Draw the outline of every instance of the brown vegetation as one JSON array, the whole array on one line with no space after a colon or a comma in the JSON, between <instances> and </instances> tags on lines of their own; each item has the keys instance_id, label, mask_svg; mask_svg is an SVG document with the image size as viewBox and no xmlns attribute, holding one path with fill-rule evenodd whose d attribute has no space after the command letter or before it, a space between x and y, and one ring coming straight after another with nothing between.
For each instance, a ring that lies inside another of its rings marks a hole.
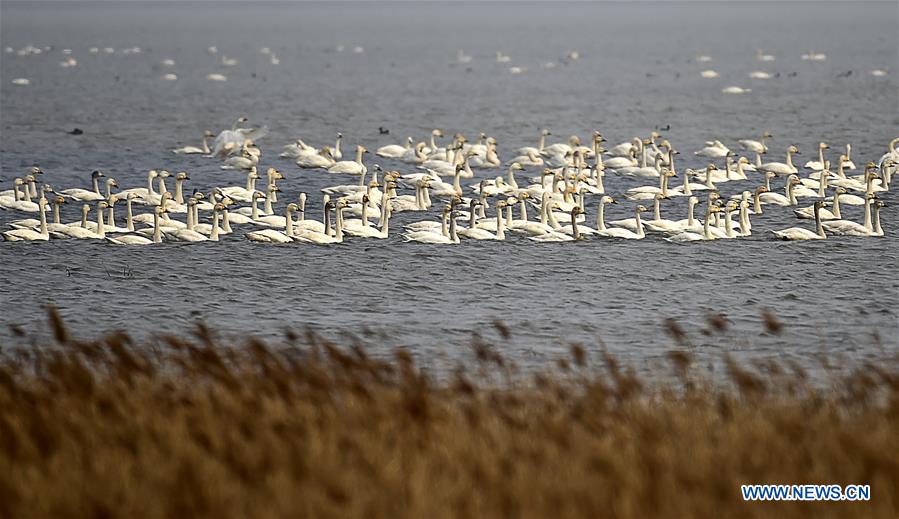
<instances>
[{"instance_id":1,"label":"brown vegetation","mask_svg":"<svg viewBox=\"0 0 899 519\"><path fill-rule=\"evenodd\" d=\"M810 384L799 368L750 369L728 361L729 381L711 382L700 375L687 351L671 352L672 382L650 384L608 356L593 360L580 346L550 371L518 376L491 345L476 343L474 368L436 380L422 373L402 349L390 362L370 358L361 346L341 349L316 336L291 336L277 348L252 340L238 347L222 344L201 327L191 338L166 337L162 348L133 344L127 335L113 334L89 343L72 339L55 313L50 314L57 344L0 355L0 517L418 517L734 517L808 516L893 517L899 515L899 365L870 366L826 385ZM871 484L871 502L743 503L739 487L744 483L802 483Z\"/></svg>"}]
</instances>

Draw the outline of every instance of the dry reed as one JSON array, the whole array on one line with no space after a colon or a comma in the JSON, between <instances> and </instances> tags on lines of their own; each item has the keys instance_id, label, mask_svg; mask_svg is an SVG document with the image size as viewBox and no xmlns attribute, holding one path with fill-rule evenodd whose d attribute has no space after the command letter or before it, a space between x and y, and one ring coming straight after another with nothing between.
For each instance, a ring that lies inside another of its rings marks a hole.
<instances>
[{"instance_id":1,"label":"dry reed","mask_svg":"<svg viewBox=\"0 0 899 519\"><path fill-rule=\"evenodd\" d=\"M622 517L897 517L899 513L899 364L868 366L823 386L809 383L802 369L771 364L753 370L727 359L728 381L714 383L700 375L689 351L677 350L668 355L674 374L666 383L648 383L607 355L595 360L579 345L552 370L517 377L497 350L484 342L474 345L477 367L435 380L422 372L402 349L391 362L370 358L362 347L340 348L312 334L290 336L278 348L252 340L238 346L225 344L201 326L190 338L170 336L151 348L117 332L90 342L74 340L51 308L54 345L0 354L0 516L5 517ZM802 483L871 484L870 502L745 503L740 497L741 483Z\"/></svg>"}]
</instances>

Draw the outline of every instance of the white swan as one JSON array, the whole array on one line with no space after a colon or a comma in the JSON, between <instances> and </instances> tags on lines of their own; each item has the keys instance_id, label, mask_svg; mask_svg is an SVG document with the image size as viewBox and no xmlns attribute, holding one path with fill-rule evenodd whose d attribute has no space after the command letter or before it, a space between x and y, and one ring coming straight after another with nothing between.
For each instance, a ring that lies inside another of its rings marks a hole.
<instances>
[{"instance_id":1,"label":"white swan","mask_svg":"<svg viewBox=\"0 0 899 519\"><path fill-rule=\"evenodd\" d=\"M759 153L767 153L768 149L766 144L766 140L774 136L767 130L762 133L759 141L748 139L739 140L738 142L743 150Z\"/></svg>"},{"instance_id":2,"label":"white swan","mask_svg":"<svg viewBox=\"0 0 899 519\"><path fill-rule=\"evenodd\" d=\"M871 208L875 203L873 194L866 197L864 213L864 223L862 224L848 220L841 219L824 222L822 224L827 231L837 235L868 236L876 235L871 216Z\"/></svg>"},{"instance_id":3,"label":"white swan","mask_svg":"<svg viewBox=\"0 0 899 519\"><path fill-rule=\"evenodd\" d=\"M784 206L794 206L798 203L793 191L795 185L801 183L796 175L790 175L785 186L786 195L782 195L778 193L768 192L762 193L759 197L762 204Z\"/></svg>"},{"instance_id":4,"label":"white swan","mask_svg":"<svg viewBox=\"0 0 899 519\"><path fill-rule=\"evenodd\" d=\"M336 161L333 159L331 149L327 146L325 146L317 153L302 154L296 159L295 164L301 168L310 169L326 169L336 164Z\"/></svg>"},{"instance_id":5,"label":"white swan","mask_svg":"<svg viewBox=\"0 0 899 519\"><path fill-rule=\"evenodd\" d=\"M386 145L378 148L375 153L381 157L398 159L403 157L407 151L412 150L413 146L413 141L412 137L408 137L405 146L397 144Z\"/></svg>"},{"instance_id":6,"label":"white swan","mask_svg":"<svg viewBox=\"0 0 899 519\"><path fill-rule=\"evenodd\" d=\"M108 179L106 184L107 190L106 195L102 194L99 187L99 178L105 176L102 172L96 170L91 173L91 178L93 189L89 190L78 188L73 188L60 191L61 195L83 202L104 200L110 195L110 188L117 185L113 179Z\"/></svg>"},{"instance_id":7,"label":"white swan","mask_svg":"<svg viewBox=\"0 0 899 519\"><path fill-rule=\"evenodd\" d=\"M815 210L815 226L816 230L814 232L804 228L797 227L793 227L781 230L772 230L771 232L779 239L792 241L807 240L814 240L825 239L826 235L820 218L818 212L823 205L823 201L817 201L814 206Z\"/></svg>"},{"instance_id":8,"label":"white swan","mask_svg":"<svg viewBox=\"0 0 899 519\"><path fill-rule=\"evenodd\" d=\"M326 213L329 212L330 208L334 208L336 214L335 235L331 236L329 233L328 225L325 226L325 232L323 233L307 229L301 229L294 237L295 241L321 245L326 245L342 243L344 236L343 232L342 213L347 204L345 201L339 201L335 204L329 201L326 205Z\"/></svg>"},{"instance_id":9,"label":"white swan","mask_svg":"<svg viewBox=\"0 0 899 519\"><path fill-rule=\"evenodd\" d=\"M627 229L619 227L606 228L605 230L598 230L597 235L602 237L624 239L636 240L645 238L645 233L640 216L640 213L645 212L647 208L639 204L635 209L635 215L634 220L636 224L636 233Z\"/></svg>"},{"instance_id":10,"label":"white swan","mask_svg":"<svg viewBox=\"0 0 899 519\"><path fill-rule=\"evenodd\" d=\"M714 140L705 142L705 147L695 152L694 155L713 158L723 158L731 151L720 141Z\"/></svg>"},{"instance_id":11,"label":"white swan","mask_svg":"<svg viewBox=\"0 0 899 519\"><path fill-rule=\"evenodd\" d=\"M277 231L273 229L266 229L248 232L244 235L250 241L262 243L290 243L294 241L294 237L293 232L294 228L292 215L298 208L297 204L291 203L286 207L284 219L286 223L284 232Z\"/></svg>"},{"instance_id":12,"label":"white swan","mask_svg":"<svg viewBox=\"0 0 899 519\"><path fill-rule=\"evenodd\" d=\"M775 162L764 163L756 167L758 170L764 172L772 172L778 175L789 175L798 173L798 169L792 164L792 155L799 154L799 150L794 144L788 147L786 154L786 159L785 163Z\"/></svg>"},{"instance_id":13,"label":"white swan","mask_svg":"<svg viewBox=\"0 0 899 519\"><path fill-rule=\"evenodd\" d=\"M519 148L514 152L520 156L530 156L531 153L538 155L542 154L544 150L545 146L545 138L551 135L550 129L542 129L539 138L537 147L529 147L527 146ZM523 165L527 165L525 164L522 162Z\"/></svg>"},{"instance_id":14,"label":"white swan","mask_svg":"<svg viewBox=\"0 0 899 519\"><path fill-rule=\"evenodd\" d=\"M571 220L571 224L570 226L571 234L567 234L560 229L560 231L554 231L539 235L530 237L527 239L534 241L543 243L548 242L553 242L576 241L581 239L581 226L577 224L577 216L585 212L579 206L575 206L570 210Z\"/></svg>"},{"instance_id":15,"label":"white swan","mask_svg":"<svg viewBox=\"0 0 899 519\"><path fill-rule=\"evenodd\" d=\"M187 146L180 148L173 149L172 152L176 154L204 154L209 155L211 151L208 145L208 139L213 138L214 135L209 129L203 132L202 141L202 147L191 146Z\"/></svg>"},{"instance_id":16,"label":"white swan","mask_svg":"<svg viewBox=\"0 0 899 519\"><path fill-rule=\"evenodd\" d=\"M721 210L717 205L710 203L707 208L705 219L702 225L702 232L698 233L693 230L681 232L665 239L667 241L673 243L677 243L699 241L707 241L717 239L711 231L710 223L712 219L712 214L716 213Z\"/></svg>"},{"instance_id":17,"label":"white swan","mask_svg":"<svg viewBox=\"0 0 899 519\"><path fill-rule=\"evenodd\" d=\"M803 167L810 169L817 171L821 171L825 169L824 149L829 149L829 145L823 142L820 142L818 148L818 160L814 161L808 161Z\"/></svg>"},{"instance_id":18,"label":"white swan","mask_svg":"<svg viewBox=\"0 0 899 519\"><path fill-rule=\"evenodd\" d=\"M336 163L326 170L330 173L343 174L360 175L367 171L367 168L363 165L362 158L364 153L368 153L368 150L363 146L359 145L356 149L356 157L354 161L341 161Z\"/></svg>"},{"instance_id":19,"label":"white swan","mask_svg":"<svg viewBox=\"0 0 899 519\"><path fill-rule=\"evenodd\" d=\"M3 232L2 236L5 241L47 241L50 235L48 231L46 217L46 205L47 201L42 198L39 202L40 230L36 231L32 229L15 229Z\"/></svg>"}]
</instances>

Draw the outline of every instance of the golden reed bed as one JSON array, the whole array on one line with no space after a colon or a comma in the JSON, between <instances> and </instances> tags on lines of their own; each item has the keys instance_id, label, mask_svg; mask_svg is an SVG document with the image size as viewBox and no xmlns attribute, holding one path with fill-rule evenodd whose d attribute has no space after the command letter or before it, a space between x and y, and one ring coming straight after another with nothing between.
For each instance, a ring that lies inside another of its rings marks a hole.
<instances>
[{"instance_id":1,"label":"golden reed bed","mask_svg":"<svg viewBox=\"0 0 899 519\"><path fill-rule=\"evenodd\" d=\"M436 381L422 373L402 350L390 362L369 358L362 347L340 348L314 335L290 336L275 348L250 339L244 344L224 344L201 327L189 337L166 337L151 344L134 344L126 334L111 334L89 343L71 338L55 312L49 311L56 344L3 352L0 373L0 517L418 517L898 517L899 509L899 362L867 367L823 385L809 383L799 368L748 369L728 360L729 380L710 383L683 350L670 353L673 372L652 383L621 367L609 356L591 360L582 348L573 346L571 356L541 374L517 375L491 345L476 343L473 367ZM740 496L741 483L802 483L871 484L870 502L745 503Z\"/></svg>"}]
</instances>

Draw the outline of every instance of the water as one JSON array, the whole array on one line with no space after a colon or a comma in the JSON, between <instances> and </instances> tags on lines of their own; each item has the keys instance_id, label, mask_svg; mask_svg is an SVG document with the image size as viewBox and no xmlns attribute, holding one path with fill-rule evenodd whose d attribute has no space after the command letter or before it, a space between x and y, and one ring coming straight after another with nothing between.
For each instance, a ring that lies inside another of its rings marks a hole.
<instances>
[{"instance_id":1,"label":"water","mask_svg":"<svg viewBox=\"0 0 899 519\"><path fill-rule=\"evenodd\" d=\"M599 127L612 145L670 124L665 134L682 153L678 169L703 167L707 160L692 156L705 140L717 138L734 147L736 140L772 131L770 160L781 160L788 144L797 144L810 161L821 139L838 149L851 142L856 165L882 156L899 123L896 95L899 36L895 3L804 3L468 4L361 3L282 5L3 3L1 46L52 45L54 51L35 56L2 55L0 177L4 189L35 162L46 171L46 181L59 188L89 187L89 171L100 168L125 187L143 186L149 168L190 171L189 188L243 183L242 173L220 171L216 160L170 154L170 148L198 142L203 129L224 130L240 114L272 130L260 143L264 166L285 172L279 209L302 190L310 193L310 216L319 213L321 187L354 180L299 168L277 155L282 145L299 137L316 146L329 144L337 130L345 135L345 151L360 142L372 149L413 136L422 141L432 128L496 136L504 161L518 145L535 145L540 127L553 129L552 143ZM694 348L711 360L729 351L741 358L776 357L815 367L822 352L857 362L895 355L899 306L895 208L884 208L884 239L831 238L821 243L778 243L765 231L798 224L789 210L773 207L754 220L752 238L677 247L653 236L639 242L589 240L581 243L538 245L514 236L504 243L466 242L455 248L400 243L401 224L426 217L418 212L397 214L389 241L354 240L336 247L253 245L236 233L219 243L131 248L81 241L0 245L0 343L15 344L10 324L36 332L44 330L40 304L52 302L81 337L120 327L140 335L184 331L199 317L228 334L278 335L286 328L311 327L339 340L345 335L366 337L375 355L405 345L423 362L438 364L468 357L473 332L497 341L507 356L526 366L561 354L570 340L607 348L641 368L654 365L672 345L661 323L670 316L687 330ZM760 312L770 306L787 327L779 338L762 334ZM726 334L703 334L707 314L722 312L731 320ZM605 187L615 195L644 181L608 176ZM664 203L664 216L683 218L686 200L674 199ZM722 184L724 197L758 185L758 174L750 182ZM608 220L632 216L631 201L610 208ZM495 318L510 325L512 340L502 340L491 324ZM61 48L71 48L79 66L63 69ZM719 89L732 84L753 89L746 95L723 95ZM812 50L828 54L825 62L802 61L799 55ZM779 58L770 64L754 60L759 46ZM388 169L411 170L405 163L368 158ZM754 69L780 74L772 80L748 79ZM455 63L458 48L475 57L468 66ZM62 219L77 220L79 204L68 204ZM276 66L259 49L270 46L282 62ZM0 211L0 227L23 215ZM89 54L93 46L117 48L116 54ZM207 82L207 73L226 73L228 82ZM219 64L221 53L240 61L234 68ZM564 65L560 59L575 49L582 59ZM722 77L702 80L698 73L709 67ZM496 63L496 50L512 56L511 64ZM30 87L10 85L17 76L31 79ZM859 207L847 207L847 217L860 220ZM587 218L592 223L597 203L590 198ZM871 77L874 68L890 68L886 77ZM508 66L527 67L525 74L509 74ZM169 71L179 76L173 83L159 79ZM712 63L696 63L699 54L712 55ZM120 49L136 46L143 52L126 55Z\"/></svg>"}]
</instances>

